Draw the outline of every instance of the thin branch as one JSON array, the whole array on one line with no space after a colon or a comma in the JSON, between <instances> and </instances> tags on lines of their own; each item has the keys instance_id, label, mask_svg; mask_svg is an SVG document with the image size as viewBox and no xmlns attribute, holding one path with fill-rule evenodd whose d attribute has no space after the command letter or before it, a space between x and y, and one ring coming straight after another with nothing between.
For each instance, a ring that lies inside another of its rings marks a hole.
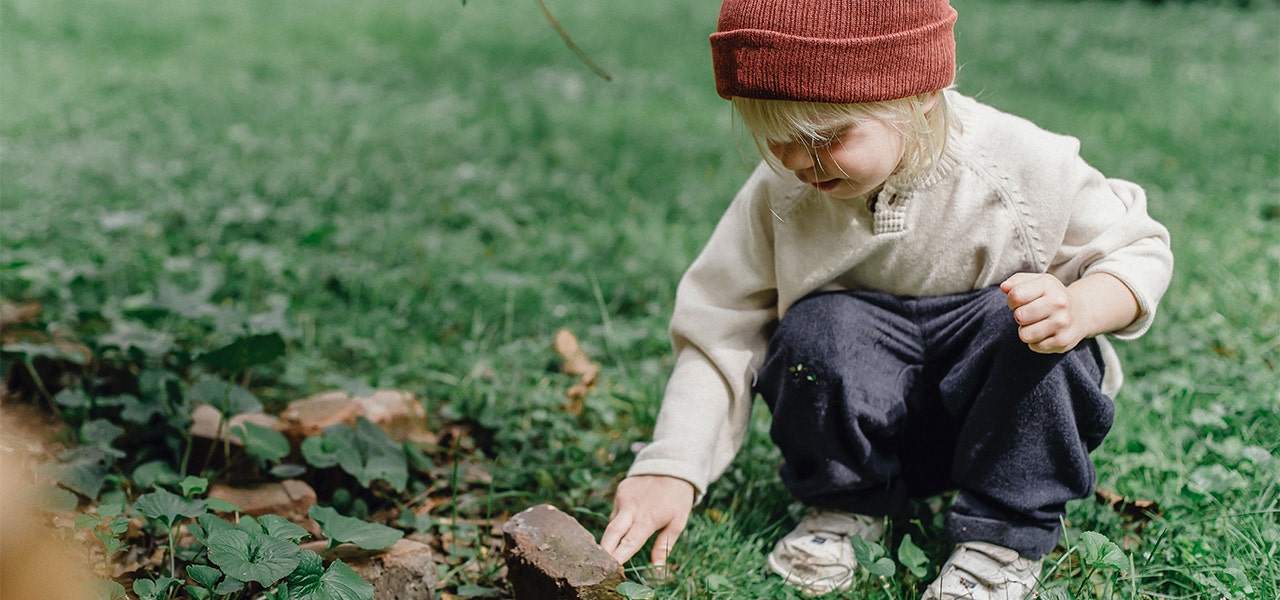
<instances>
[{"instance_id":1,"label":"thin branch","mask_svg":"<svg viewBox=\"0 0 1280 600\"><path fill-rule=\"evenodd\" d=\"M608 81L612 80L611 75L591 60L576 44L571 38L567 31L561 26L551 13L543 0L535 0L537 3L549 24L554 28L566 44L578 57L584 63L595 73Z\"/></svg>"}]
</instances>

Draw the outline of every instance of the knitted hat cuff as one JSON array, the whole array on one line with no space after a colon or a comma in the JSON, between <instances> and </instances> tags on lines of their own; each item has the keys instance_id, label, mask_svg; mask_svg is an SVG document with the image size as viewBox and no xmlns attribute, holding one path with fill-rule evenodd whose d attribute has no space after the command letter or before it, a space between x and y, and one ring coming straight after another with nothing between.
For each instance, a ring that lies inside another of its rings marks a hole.
<instances>
[{"instance_id":1,"label":"knitted hat cuff","mask_svg":"<svg viewBox=\"0 0 1280 600\"><path fill-rule=\"evenodd\" d=\"M886 35L839 39L801 37L760 29L739 29L711 34L711 40L717 91L723 98L742 97L762 99L841 103L861 103L897 99L944 89L953 82L955 73L955 46L952 32L956 12L950 11L947 17L913 30L894 32Z\"/></svg>"}]
</instances>

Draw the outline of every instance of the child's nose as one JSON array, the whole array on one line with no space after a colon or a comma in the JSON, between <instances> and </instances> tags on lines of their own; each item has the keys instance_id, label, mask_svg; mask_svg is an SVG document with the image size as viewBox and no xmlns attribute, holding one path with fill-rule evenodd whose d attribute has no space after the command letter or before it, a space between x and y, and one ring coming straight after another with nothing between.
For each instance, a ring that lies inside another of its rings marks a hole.
<instances>
[{"instance_id":1,"label":"child's nose","mask_svg":"<svg viewBox=\"0 0 1280 600\"><path fill-rule=\"evenodd\" d=\"M812 168L814 164L814 158L810 149L802 144L793 142L772 144L768 147L785 169L795 171Z\"/></svg>"}]
</instances>

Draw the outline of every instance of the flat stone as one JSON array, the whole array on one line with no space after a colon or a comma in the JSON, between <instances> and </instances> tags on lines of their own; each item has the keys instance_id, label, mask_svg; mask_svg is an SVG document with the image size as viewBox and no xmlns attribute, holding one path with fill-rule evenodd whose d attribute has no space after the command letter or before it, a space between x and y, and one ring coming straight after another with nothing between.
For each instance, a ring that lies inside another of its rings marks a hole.
<instances>
[{"instance_id":1,"label":"flat stone","mask_svg":"<svg viewBox=\"0 0 1280 600\"><path fill-rule=\"evenodd\" d=\"M363 409L350 395L340 391L331 391L290 402L280 414L282 432L292 440L296 441L321 434L324 428L341 423L354 424L357 417L363 415Z\"/></svg>"},{"instance_id":2,"label":"flat stone","mask_svg":"<svg viewBox=\"0 0 1280 600\"><path fill-rule=\"evenodd\" d=\"M367 419L380 427L393 439L400 441L409 440L417 442L435 443L435 436L428 433L425 428L426 413L422 405L412 393L398 390L378 390L373 395L354 398L360 404Z\"/></svg>"},{"instance_id":3,"label":"flat stone","mask_svg":"<svg viewBox=\"0 0 1280 600\"><path fill-rule=\"evenodd\" d=\"M374 600L409 600L434 598L438 587L438 572L432 549L424 543L407 539L401 539L385 550L377 552L363 550L352 544L342 544L324 555L326 559L340 559L375 588Z\"/></svg>"},{"instance_id":4,"label":"flat stone","mask_svg":"<svg viewBox=\"0 0 1280 600\"><path fill-rule=\"evenodd\" d=\"M325 428L341 423L354 426L357 418L362 416L385 431L391 438L400 441L408 440L432 444L436 437L425 429L425 409L412 393L395 390L379 390L370 395L356 397L341 391L329 391L290 402L281 413L281 431L294 442L322 433Z\"/></svg>"},{"instance_id":5,"label":"flat stone","mask_svg":"<svg viewBox=\"0 0 1280 600\"><path fill-rule=\"evenodd\" d=\"M192 424L189 430L192 436L209 440L217 439L224 440L235 446L243 446L243 441L231 432L235 426L248 422L265 427L274 429L278 428L278 419L265 413L247 413L234 415L221 426L221 434L219 438L219 425L223 420L221 413L215 408L206 404L198 404L192 412Z\"/></svg>"},{"instance_id":6,"label":"flat stone","mask_svg":"<svg viewBox=\"0 0 1280 600\"><path fill-rule=\"evenodd\" d=\"M616 587L625 580L622 566L599 546L592 535L574 518L551 505L543 504L528 509L511 517L502 527L509 581L518 600L621 600L622 596L616 592Z\"/></svg>"}]
</instances>

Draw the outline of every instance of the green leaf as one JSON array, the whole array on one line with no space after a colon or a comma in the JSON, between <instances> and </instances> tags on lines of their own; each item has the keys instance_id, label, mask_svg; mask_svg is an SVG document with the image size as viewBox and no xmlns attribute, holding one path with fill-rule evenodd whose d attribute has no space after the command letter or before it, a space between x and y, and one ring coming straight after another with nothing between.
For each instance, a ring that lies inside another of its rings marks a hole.
<instances>
[{"instance_id":1,"label":"green leaf","mask_svg":"<svg viewBox=\"0 0 1280 600\"><path fill-rule=\"evenodd\" d=\"M206 498L205 500L208 510L224 513L228 513L243 512L241 508L221 498Z\"/></svg>"},{"instance_id":2,"label":"green leaf","mask_svg":"<svg viewBox=\"0 0 1280 600\"><path fill-rule=\"evenodd\" d=\"M358 574L340 560L335 560L326 571L320 572L321 564L317 554L314 559L308 558L304 559L305 569L301 567L290 576L288 582L292 600L372 600L375 592L373 586L364 581ZM314 552L306 551L302 554L316 555Z\"/></svg>"},{"instance_id":3,"label":"green leaf","mask_svg":"<svg viewBox=\"0 0 1280 600\"><path fill-rule=\"evenodd\" d=\"M246 583L231 577L226 577L214 590L214 594L221 596L229 596L238 592L244 589Z\"/></svg>"},{"instance_id":4,"label":"green leaf","mask_svg":"<svg viewBox=\"0 0 1280 600\"><path fill-rule=\"evenodd\" d=\"M283 517L278 515L268 514L259 518L258 522L268 535L281 539L290 540L295 543L311 535L307 530Z\"/></svg>"},{"instance_id":5,"label":"green leaf","mask_svg":"<svg viewBox=\"0 0 1280 600\"><path fill-rule=\"evenodd\" d=\"M232 433L243 442L245 451L252 457L261 464L269 462L277 462L291 451L288 439L281 433L271 428L247 421L233 428Z\"/></svg>"},{"instance_id":6,"label":"green leaf","mask_svg":"<svg viewBox=\"0 0 1280 600\"><path fill-rule=\"evenodd\" d=\"M213 535L223 531L234 530L236 526L221 518L211 513L207 513L197 517L195 525L189 526L189 530L198 542L203 545L208 546L208 541Z\"/></svg>"},{"instance_id":7,"label":"green leaf","mask_svg":"<svg viewBox=\"0 0 1280 600\"><path fill-rule=\"evenodd\" d=\"M196 499L187 499L162 489L139 497L135 502L135 508L148 518L158 521L167 528L171 528L183 518L190 518L197 517L206 513L207 509L205 501Z\"/></svg>"},{"instance_id":8,"label":"green leaf","mask_svg":"<svg viewBox=\"0 0 1280 600\"><path fill-rule=\"evenodd\" d=\"M95 600L129 600L128 594L125 588L120 584L114 581L99 579L94 579L91 582L93 596Z\"/></svg>"},{"instance_id":9,"label":"green leaf","mask_svg":"<svg viewBox=\"0 0 1280 600\"><path fill-rule=\"evenodd\" d=\"M850 537L850 542L853 548L857 562L871 574L882 577L892 576L895 570L895 565L893 561L885 556L885 550L879 543L867 541L856 535Z\"/></svg>"},{"instance_id":10,"label":"green leaf","mask_svg":"<svg viewBox=\"0 0 1280 600\"><path fill-rule=\"evenodd\" d=\"M207 478L192 476L187 476L178 484L184 496L190 498L195 495L204 493L208 490L209 482Z\"/></svg>"},{"instance_id":11,"label":"green leaf","mask_svg":"<svg viewBox=\"0 0 1280 600\"><path fill-rule=\"evenodd\" d=\"M465 584L457 586L456 595L461 598L487 598L497 596L501 591L495 588L471 584Z\"/></svg>"},{"instance_id":12,"label":"green leaf","mask_svg":"<svg viewBox=\"0 0 1280 600\"><path fill-rule=\"evenodd\" d=\"M299 564L301 552L296 544L267 535L250 533L238 530L225 530L210 535L207 544L209 560L219 567L229 577L245 583L255 582L268 587L291 573Z\"/></svg>"},{"instance_id":13,"label":"green leaf","mask_svg":"<svg viewBox=\"0 0 1280 600\"><path fill-rule=\"evenodd\" d=\"M330 547L343 543L351 543L367 550L380 550L392 545L401 539L405 533L397 529L341 515L332 508L316 505L309 508L308 515L321 525L322 532L330 541Z\"/></svg>"},{"instance_id":14,"label":"green leaf","mask_svg":"<svg viewBox=\"0 0 1280 600\"><path fill-rule=\"evenodd\" d=\"M325 571L321 557L312 550L301 550L299 556L299 564L283 584L294 590L311 589L318 585L321 577Z\"/></svg>"},{"instance_id":15,"label":"green leaf","mask_svg":"<svg viewBox=\"0 0 1280 600\"><path fill-rule=\"evenodd\" d=\"M117 516L112 518L107 522L109 531L113 534L118 535L125 533L128 529L131 519L125 516Z\"/></svg>"},{"instance_id":16,"label":"green leaf","mask_svg":"<svg viewBox=\"0 0 1280 600\"><path fill-rule=\"evenodd\" d=\"M135 468L132 474L133 481L138 488L147 489L160 485L176 485L179 481L179 474L167 460L154 460L142 464Z\"/></svg>"},{"instance_id":17,"label":"green leaf","mask_svg":"<svg viewBox=\"0 0 1280 600\"><path fill-rule=\"evenodd\" d=\"M194 581L205 588L212 589L222 577L222 572L216 568L203 565L188 565L186 568L187 575Z\"/></svg>"},{"instance_id":18,"label":"green leaf","mask_svg":"<svg viewBox=\"0 0 1280 600\"><path fill-rule=\"evenodd\" d=\"M87 408L90 404L90 399L84 391L78 388L64 388L54 396L55 403L65 408Z\"/></svg>"},{"instance_id":19,"label":"green leaf","mask_svg":"<svg viewBox=\"0 0 1280 600\"><path fill-rule=\"evenodd\" d=\"M358 453L352 441L353 436L339 434L337 427L328 429L323 435L310 437L304 440L301 445L301 449L305 462L317 468L326 468L337 466L343 459L343 455L349 453L354 454L358 461Z\"/></svg>"},{"instance_id":20,"label":"green leaf","mask_svg":"<svg viewBox=\"0 0 1280 600\"><path fill-rule=\"evenodd\" d=\"M81 513L76 515L74 519L74 529L95 529L101 522L101 518L94 514Z\"/></svg>"},{"instance_id":21,"label":"green leaf","mask_svg":"<svg viewBox=\"0 0 1280 600\"><path fill-rule=\"evenodd\" d=\"M208 589L191 585L186 585L185 589L192 600L210 600L212 597L212 592Z\"/></svg>"},{"instance_id":22,"label":"green leaf","mask_svg":"<svg viewBox=\"0 0 1280 600\"><path fill-rule=\"evenodd\" d=\"M629 600L646 600L655 598L656 594L654 590L646 586L630 581L624 581L617 586L616 591L625 598Z\"/></svg>"},{"instance_id":23,"label":"green leaf","mask_svg":"<svg viewBox=\"0 0 1280 600\"><path fill-rule=\"evenodd\" d=\"M134 581L133 586L134 593L139 596L140 600L156 600L166 596L169 588L179 584L179 580L169 577L160 577L155 580L145 579L138 579Z\"/></svg>"},{"instance_id":24,"label":"green leaf","mask_svg":"<svg viewBox=\"0 0 1280 600\"><path fill-rule=\"evenodd\" d=\"M40 499L39 507L46 512L67 513L73 512L78 507L79 499L74 493L61 488L46 484L37 485L37 494Z\"/></svg>"},{"instance_id":25,"label":"green leaf","mask_svg":"<svg viewBox=\"0 0 1280 600\"><path fill-rule=\"evenodd\" d=\"M99 530L93 533L98 538L103 545L107 555L109 557L124 547L124 543L109 532Z\"/></svg>"},{"instance_id":26,"label":"green leaf","mask_svg":"<svg viewBox=\"0 0 1280 600\"><path fill-rule=\"evenodd\" d=\"M396 491L404 491L408 478L408 467L402 444L395 441L382 429L363 417L356 417L356 446L360 450L363 462L359 473L353 473L364 487L368 487L375 478L389 482Z\"/></svg>"},{"instance_id":27,"label":"green leaf","mask_svg":"<svg viewBox=\"0 0 1280 600\"><path fill-rule=\"evenodd\" d=\"M732 584L730 580L725 576L721 574L710 574L705 579L706 586L709 590L714 591L724 589L729 589Z\"/></svg>"},{"instance_id":28,"label":"green leaf","mask_svg":"<svg viewBox=\"0 0 1280 600\"><path fill-rule=\"evenodd\" d=\"M241 387L230 384L220 379L212 377L202 377L189 390L188 397L193 402L208 404L218 410L226 418L236 414L262 412L263 407L260 401L247 390Z\"/></svg>"},{"instance_id":29,"label":"green leaf","mask_svg":"<svg viewBox=\"0 0 1280 600\"><path fill-rule=\"evenodd\" d=\"M97 498L108 474L108 462L113 462L100 448L89 446L81 446L64 453L60 458L62 462L50 465L45 469L50 477L65 487L92 499Z\"/></svg>"},{"instance_id":30,"label":"green leaf","mask_svg":"<svg viewBox=\"0 0 1280 600\"><path fill-rule=\"evenodd\" d=\"M1095 567L1108 567L1123 571L1129 566L1129 562L1124 552L1104 535L1100 533L1089 531L1081 532L1080 539L1083 559L1086 563Z\"/></svg>"},{"instance_id":31,"label":"green leaf","mask_svg":"<svg viewBox=\"0 0 1280 600\"><path fill-rule=\"evenodd\" d=\"M1069 591L1064 587L1051 587L1053 588L1041 589L1039 595L1040 600L1074 600Z\"/></svg>"},{"instance_id":32,"label":"green leaf","mask_svg":"<svg viewBox=\"0 0 1280 600\"><path fill-rule=\"evenodd\" d=\"M345 423L326 428L322 436L309 438L302 443L302 452L305 460L314 467L325 468L337 465L353 476L365 487L369 487L374 479L383 479L399 492L404 490L408 480L408 465L403 446L390 438L381 428L364 418L358 417L355 430Z\"/></svg>"},{"instance_id":33,"label":"green leaf","mask_svg":"<svg viewBox=\"0 0 1280 600\"><path fill-rule=\"evenodd\" d=\"M153 415L165 415L165 405L153 397L149 399L140 399L131 395L121 396L121 418L127 422L137 424L147 424Z\"/></svg>"},{"instance_id":34,"label":"green leaf","mask_svg":"<svg viewBox=\"0 0 1280 600\"><path fill-rule=\"evenodd\" d=\"M919 579L923 579L927 574L927 569L929 561L928 557L913 541L909 532L903 538L899 546L897 556L900 563L914 576Z\"/></svg>"},{"instance_id":35,"label":"green leaf","mask_svg":"<svg viewBox=\"0 0 1280 600\"><path fill-rule=\"evenodd\" d=\"M1187 488L1191 491L1206 495L1224 494L1233 490L1248 488L1249 481L1235 469L1229 469L1220 464L1216 464L1208 466L1201 466L1191 472Z\"/></svg>"},{"instance_id":36,"label":"green leaf","mask_svg":"<svg viewBox=\"0 0 1280 600\"><path fill-rule=\"evenodd\" d=\"M109 453L119 453L118 459L124 455L112 447L115 440L125 432L123 428L106 419L94 419L83 424L80 429L80 438L84 444L98 447Z\"/></svg>"},{"instance_id":37,"label":"green leaf","mask_svg":"<svg viewBox=\"0 0 1280 600\"><path fill-rule=\"evenodd\" d=\"M239 373L251 367L266 364L284 355L287 348L283 339L277 332L247 336L236 340L228 345L203 354L197 357L197 362L219 368L228 373Z\"/></svg>"}]
</instances>

